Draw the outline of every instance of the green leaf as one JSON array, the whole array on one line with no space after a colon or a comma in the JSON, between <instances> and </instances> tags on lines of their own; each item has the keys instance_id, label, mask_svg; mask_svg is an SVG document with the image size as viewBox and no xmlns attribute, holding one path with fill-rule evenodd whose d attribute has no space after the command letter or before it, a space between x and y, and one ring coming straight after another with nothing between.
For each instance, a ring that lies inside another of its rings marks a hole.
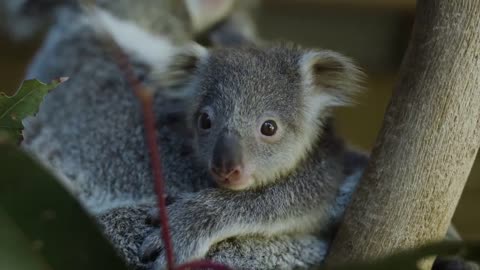
<instances>
[{"instance_id":1,"label":"green leaf","mask_svg":"<svg viewBox=\"0 0 480 270\"><path fill-rule=\"evenodd\" d=\"M31 244L25 236L6 213L0 207L0 269L17 270L42 270L49 269L48 265L43 260L33 249Z\"/></svg>"},{"instance_id":2,"label":"green leaf","mask_svg":"<svg viewBox=\"0 0 480 270\"><path fill-rule=\"evenodd\" d=\"M71 195L53 175L18 147L5 141L0 141L0 254L0 269L25 270L103 270L107 269L118 270L127 270L126 266L113 247L100 230L94 218L89 215L75 197Z\"/></svg>"},{"instance_id":3,"label":"green leaf","mask_svg":"<svg viewBox=\"0 0 480 270\"><path fill-rule=\"evenodd\" d=\"M365 262L360 262L323 268L319 269L340 270L351 270L349 269L361 270L418 270L418 261L432 256L449 257L457 257L462 258L466 261L480 263L480 241L443 241L441 242L428 244L423 246L412 249L399 252L381 259Z\"/></svg>"},{"instance_id":4,"label":"green leaf","mask_svg":"<svg viewBox=\"0 0 480 270\"><path fill-rule=\"evenodd\" d=\"M17 141L17 142L21 141L23 128L22 120L26 117L35 115L38 111L38 109L46 94L51 90L58 86L62 82L66 80L64 78L54 81L49 84L45 84L37 80L28 80L24 81L20 88L16 93L16 94L10 97L4 93L0 93L0 128L1 136L6 136Z\"/></svg>"}]
</instances>

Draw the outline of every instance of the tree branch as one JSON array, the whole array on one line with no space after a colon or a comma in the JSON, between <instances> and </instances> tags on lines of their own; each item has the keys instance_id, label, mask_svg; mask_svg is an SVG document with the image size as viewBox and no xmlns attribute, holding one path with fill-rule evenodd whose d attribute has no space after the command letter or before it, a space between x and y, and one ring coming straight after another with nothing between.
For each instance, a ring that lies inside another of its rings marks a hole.
<instances>
[{"instance_id":1,"label":"tree branch","mask_svg":"<svg viewBox=\"0 0 480 270\"><path fill-rule=\"evenodd\" d=\"M412 36L400 73L399 80L387 110L382 128L371 156L371 161L346 213L327 260L328 265L349 261L376 258L390 254L396 250L410 248L436 240L440 240L444 237L464 187L480 145L480 0L418 0L416 20Z\"/></svg>"}]
</instances>

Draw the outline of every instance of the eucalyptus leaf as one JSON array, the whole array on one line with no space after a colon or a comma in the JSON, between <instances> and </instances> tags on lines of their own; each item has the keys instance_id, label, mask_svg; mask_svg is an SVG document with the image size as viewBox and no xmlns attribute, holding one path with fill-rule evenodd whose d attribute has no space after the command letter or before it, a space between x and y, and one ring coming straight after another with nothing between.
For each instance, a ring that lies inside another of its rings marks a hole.
<instances>
[{"instance_id":1,"label":"eucalyptus leaf","mask_svg":"<svg viewBox=\"0 0 480 270\"><path fill-rule=\"evenodd\" d=\"M2 220L0 228L0 235L7 235L10 243L25 244L17 249L23 251L24 257L14 258L22 261L22 265L37 264L30 269L75 270L103 270L107 269L122 270L127 269L115 250L100 230L94 218L90 216L82 206L49 171L15 145L0 140L0 212ZM10 251L0 250L0 258ZM25 268L10 268L24 270ZM9 222L3 217L8 217ZM1 249L6 245L0 245Z\"/></svg>"},{"instance_id":2,"label":"eucalyptus leaf","mask_svg":"<svg viewBox=\"0 0 480 270\"><path fill-rule=\"evenodd\" d=\"M49 84L45 84L37 80L28 80L24 81L20 88L14 95L10 97L5 94L0 92L0 130L4 137L6 135L12 139L16 140L18 143L22 138L23 125L22 120L26 117L35 115L38 111L38 109L46 94L67 79L62 78L54 81Z\"/></svg>"}]
</instances>

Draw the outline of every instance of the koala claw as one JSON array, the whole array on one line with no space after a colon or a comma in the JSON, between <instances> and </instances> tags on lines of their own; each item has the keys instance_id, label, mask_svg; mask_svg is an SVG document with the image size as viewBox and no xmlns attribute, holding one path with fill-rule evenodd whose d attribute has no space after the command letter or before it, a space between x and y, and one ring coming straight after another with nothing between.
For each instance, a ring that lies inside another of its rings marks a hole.
<instances>
[{"instance_id":1,"label":"koala claw","mask_svg":"<svg viewBox=\"0 0 480 270\"><path fill-rule=\"evenodd\" d=\"M161 239L160 232L156 230L156 231L147 236L140 248L139 253L141 262L145 263L150 262L155 260L159 257L163 250L163 240Z\"/></svg>"},{"instance_id":2,"label":"koala claw","mask_svg":"<svg viewBox=\"0 0 480 270\"><path fill-rule=\"evenodd\" d=\"M159 211L157 207L154 208L148 211L147 216L145 220L145 224L157 227L160 225L160 220ZM166 199L166 205L168 206L174 203L176 200L175 198L171 196L167 196Z\"/></svg>"},{"instance_id":3,"label":"koala claw","mask_svg":"<svg viewBox=\"0 0 480 270\"><path fill-rule=\"evenodd\" d=\"M158 209L156 208L152 208L154 209L149 210L145 219L145 224L156 227L160 226L160 218L158 213Z\"/></svg>"},{"instance_id":4,"label":"koala claw","mask_svg":"<svg viewBox=\"0 0 480 270\"><path fill-rule=\"evenodd\" d=\"M148 263L153 261L153 269L156 270L165 269L167 261L165 255L165 246L159 230L156 230L146 237L139 250L140 260L144 263ZM200 247L195 243L206 242L199 239L189 238L183 238L179 236L184 234L175 233L175 230L172 230L171 234L173 242L176 248L175 251L175 263L181 264L196 259L202 258L208 250L208 245L204 245Z\"/></svg>"}]
</instances>

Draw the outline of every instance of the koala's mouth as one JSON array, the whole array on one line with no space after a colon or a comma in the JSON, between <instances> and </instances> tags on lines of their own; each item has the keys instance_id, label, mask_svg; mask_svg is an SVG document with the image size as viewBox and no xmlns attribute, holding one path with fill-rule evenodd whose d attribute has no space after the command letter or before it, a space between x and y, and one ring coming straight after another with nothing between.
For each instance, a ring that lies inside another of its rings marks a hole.
<instances>
[{"instance_id":1,"label":"koala's mouth","mask_svg":"<svg viewBox=\"0 0 480 270\"><path fill-rule=\"evenodd\" d=\"M227 172L218 171L212 168L210 171L211 174L216 183L221 187L233 190L240 190L245 189L252 186L253 184L252 170L248 167L243 167L239 166Z\"/></svg>"},{"instance_id":2,"label":"koala's mouth","mask_svg":"<svg viewBox=\"0 0 480 270\"><path fill-rule=\"evenodd\" d=\"M244 189L250 186L252 182L251 177L240 172L232 172L231 174L227 175L220 175L213 173L212 174L213 177L216 183L220 186L224 188L235 190L239 190Z\"/></svg>"}]
</instances>

